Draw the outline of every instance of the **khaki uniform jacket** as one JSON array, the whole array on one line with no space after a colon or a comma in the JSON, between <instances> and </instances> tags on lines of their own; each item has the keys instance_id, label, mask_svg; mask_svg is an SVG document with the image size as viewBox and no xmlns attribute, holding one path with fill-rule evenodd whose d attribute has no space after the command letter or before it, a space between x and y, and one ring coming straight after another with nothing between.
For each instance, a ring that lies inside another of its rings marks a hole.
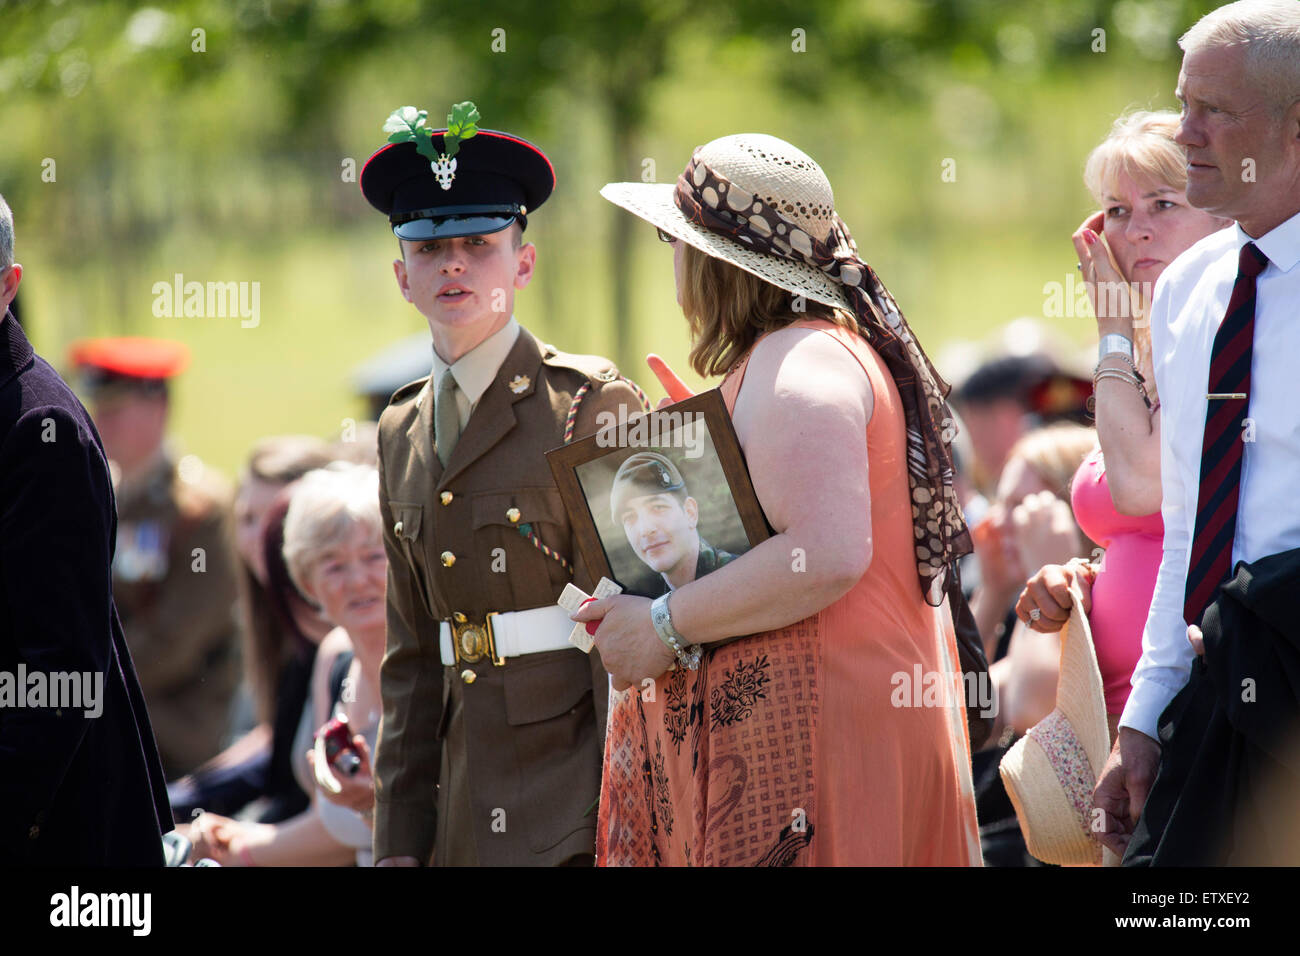
<instances>
[{"instance_id":1,"label":"khaki uniform jacket","mask_svg":"<svg viewBox=\"0 0 1300 956\"><path fill-rule=\"evenodd\" d=\"M379 421L381 509L389 563L387 648L380 675L384 710L376 751L375 859L409 855L428 862L436 843L438 864L552 865L593 852L609 680L597 654L565 649L510 658L499 668L486 659L458 668L441 665L438 623L458 612L480 624L488 613L551 607L570 579L590 592L592 583L581 560L544 452L563 444L565 418L580 387L590 385L579 406L573 438L593 434L600 412L630 414L643 410L642 400L607 359L559 353L522 329L494 380L478 402L444 469L434 450L434 398L426 378L399 389ZM519 532L524 523L576 569L576 576ZM511 508L519 511L517 524L507 517ZM465 669L473 671L473 683L462 680Z\"/></svg>"},{"instance_id":2,"label":"khaki uniform jacket","mask_svg":"<svg viewBox=\"0 0 1300 956\"><path fill-rule=\"evenodd\" d=\"M236 562L230 523L230 491L217 473L200 465L182 477L172 459L166 454L136 486L119 488L117 545L113 566L113 587L122 624L148 708L164 769L169 780L189 772L221 750L228 730L232 700L239 680L239 635L236 614L237 591Z\"/></svg>"}]
</instances>

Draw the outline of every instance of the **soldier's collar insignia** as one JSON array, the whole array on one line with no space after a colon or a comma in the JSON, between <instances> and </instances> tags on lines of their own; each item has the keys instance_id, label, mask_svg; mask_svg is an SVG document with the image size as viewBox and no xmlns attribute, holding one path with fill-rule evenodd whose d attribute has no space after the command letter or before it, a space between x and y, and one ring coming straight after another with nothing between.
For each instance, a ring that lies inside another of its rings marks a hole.
<instances>
[{"instance_id":1,"label":"soldier's collar insignia","mask_svg":"<svg viewBox=\"0 0 1300 956\"><path fill-rule=\"evenodd\" d=\"M384 124L383 131L389 134L388 143L414 142L418 153L430 160L431 169L442 190L450 190L455 177L456 165L455 157L461 142L477 135L480 115L472 101L465 101L454 105L447 118L447 130L442 133L445 152L439 152L431 141L436 132L425 125L427 112L408 105L393 111Z\"/></svg>"},{"instance_id":2,"label":"soldier's collar insignia","mask_svg":"<svg viewBox=\"0 0 1300 956\"><path fill-rule=\"evenodd\" d=\"M508 384L508 386L514 394L520 394L528 389L531 383L531 379L527 376L521 374L514 377Z\"/></svg>"}]
</instances>

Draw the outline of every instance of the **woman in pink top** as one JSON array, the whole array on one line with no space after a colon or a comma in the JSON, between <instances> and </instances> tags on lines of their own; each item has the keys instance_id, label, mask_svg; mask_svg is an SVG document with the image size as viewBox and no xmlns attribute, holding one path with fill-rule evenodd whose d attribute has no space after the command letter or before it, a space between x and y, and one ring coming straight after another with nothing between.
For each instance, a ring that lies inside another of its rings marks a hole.
<instances>
[{"instance_id":1,"label":"woman in pink top","mask_svg":"<svg viewBox=\"0 0 1300 956\"><path fill-rule=\"evenodd\" d=\"M1186 159L1174 138L1180 121L1177 113L1137 112L1117 120L1109 136L1089 155L1083 179L1103 210L1085 220L1073 239L1098 323L1100 360L1094 375L1095 410L1100 450L1083 463L1073 482L1073 502L1078 525L1106 550L1100 561L1045 566L1029 580L1015 608L1021 620L1039 632L1056 633L1069 616L1069 585L1078 582L1088 612L1102 677L1112 739L1128 693L1130 677L1141 652L1142 636L1162 551L1159 400L1155 391L1149 330L1145 321L1156 280L1170 262L1191 246L1229 223L1190 206L1186 197Z\"/></svg>"},{"instance_id":2,"label":"woman in pink top","mask_svg":"<svg viewBox=\"0 0 1300 956\"><path fill-rule=\"evenodd\" d=\"M1141 654L1141 634L1153 592L1162 551L1163 523L1159 511L1136 517L1121 514L1114 506L1102 451L1098 448L1082 462L1072 482L1071 502L1077 523L1087 536L1105 549L1091 592L1092 605L1089 619L1103 682L1107 714L1113 719L1121 714L1130 689L1129 679Z\"/></svg>"}]
</instances>

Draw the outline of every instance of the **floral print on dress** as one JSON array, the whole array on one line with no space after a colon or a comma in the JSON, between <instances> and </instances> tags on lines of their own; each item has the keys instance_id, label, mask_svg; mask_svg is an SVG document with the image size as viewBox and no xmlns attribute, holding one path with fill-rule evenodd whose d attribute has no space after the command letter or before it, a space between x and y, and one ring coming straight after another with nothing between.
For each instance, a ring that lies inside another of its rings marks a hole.
<instances>
[{"instance_id":1,"label":"floral print on dress","mask_svg":"<svg viewBox=\"0 0 1300 956\"><path fill-rule=\"evenodd\" d=\"M653 759L653 774L655 794L659 821L663 826L665 835L672 836L674 818L671 799L665 767L665 761L660 742L660 738L655 736L655 755Z\"/></svg>"},{"instance_id":2,"label":"floral print on dress","mask_svg":"<svg viewBox=\"0 0 1300 956\"><path fill-rule=\"evenodd\" d=\"M685 668L678 668L671 672L665 692L664 726L679 755L689 724L689 711L686 691L687 677Z\"/></svg>"},{"instance_id":3,"label":"floral print on dress","mask_svg":"<svg viewBox=\"0 0 1300 956\"><path fill-rule=\"evenodd\" d=\"M734 671L724 671L724 680L710 695L711 705L712 727L727 726L740 722L750 716L757 701L766 697L763 687L770 682L767 654L750 661L740 661Z\"/></svg>"}]
</instances>

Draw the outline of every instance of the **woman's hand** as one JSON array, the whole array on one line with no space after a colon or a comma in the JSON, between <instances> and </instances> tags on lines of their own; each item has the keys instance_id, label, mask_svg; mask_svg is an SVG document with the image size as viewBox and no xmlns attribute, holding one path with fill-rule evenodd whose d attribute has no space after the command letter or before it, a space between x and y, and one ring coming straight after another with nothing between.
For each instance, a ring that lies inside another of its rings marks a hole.
<instances>
[{"instance_id":1,"label":"woman's hand","mask_svg":"<svg viewBox=\"0 0 1300 956\"><path fill-rule=\"evenodd\" d=\"M995 503L990 508L985 518L971 528L972 538L981 569L981 588L1000 609L999 616L1015 596L1026 576L1020 565L1019 551L1016 547L1010 517L1001 503Z\"/></svg>"},{"instance_id":2,"label":"woman's hand","mask_svg":"<svg viewBox=\"0 0 1300 956\"><path fill-rule=\"evenodd\" d=\"M229 820L227 825L222 827L223 847L212 857L223 867L244 867L257 865L251 848L259 844L265 845L266 837L261 832L267 825Z\"/></svg>"},{"instance_id":3,"label":"woman's hand","mask_svg":"<svg viewBox=\"0 0 1300 956\"><path fill-rule=\"evenodd\" d=\"M210 858L220 863L229 855L229 840L240 824L233 819L217 814L204 812L198 815L188 827L187 836L192 846L187 862L194 863L204 858Z\"/></svg>"},{"instance_id":4,"label":"woman's hand","mask_svg":"<svg viewBox=\"0 0 1300 956\"><path fill-rule=\"evenodd\" d=\"M659 678L676 660L675 654L659 637L651 620L649 599L630 595L615 595L607 598L587 603L570 617L577 622L600 621L594 636L604 666L613 678L614 689L620 691L639 683L646 678Z\"/></svg>"},{"instance_id":5,"label":"woman's hand","mask_svg":"<svg viewBox=\"0 0 1300 956\"><path fill-rule=\"evenodd\" d=\"M259 865L256 852L259 847L264 849L272 843L276 832L276 825L240 821L212 814L203 815L212 819L210 823L215 841L209 856L223 867L246 867Z\"/></svg>"},{"instance_id":6,"label":"woman's hand","mask_svg":"<svg viewBox=\"0 0 1300 956\"><path fill-rule=\"evenodd\" d=\"M374 784L368 747L364 737L358 733L351 739L361 762L356 774L349 775L332 766L330 771L341 788L340 792L334 793L323 784L320 773L316 774L319 795L324 799L364 815L372 812L374 807ZM308 762L315 772L316 753L310 749L307 753Z\"/></svg>"},{"instance_id":7,"label":"woman's hand","mask_svg":"<svg viewBox=\"0 0 1300 956\"><path fill-rule=\"evenodd\" d=\"M1101 235L1104 224L1104 213L1097 212L1084 221L1072 237L1086 289L1096 317L1100 334L1118 333L1132 338L1132 316L1129 283L1116 266Z\"/></svg>"},{"instance_id":8,"label":"woman's hand","mask_svg":"<svg viewBox=\"0 0 1300 956\"><path fill-rule=\"evenodd\" d=\"M1049 564L1063 564L1078 554L1080 545L1079 532L1069 505L1049 491L1042 491L1026 497L1012 512L1012 533L1021 569L1039 568Z\"/></svg>"},{"instance_id":9,"label":"woman's hand","mask_svg":"<svg viewBox=\"0 0 1300 956\"><path fill-rule=\"evenodd\" d=\"M1070 590L1072 585L1078 588L1082 601L1082 611L1085 615L1091 612L1091 589L1096 573L1096 566L1079 557L1064 565L1052 564L1044 566L1029 579L1017 602L1015 609L1018 618L1030 628L1043 633L1053 633L1060 630L1069 617L1072 605Z\"/></svg>"}]
</instances>

